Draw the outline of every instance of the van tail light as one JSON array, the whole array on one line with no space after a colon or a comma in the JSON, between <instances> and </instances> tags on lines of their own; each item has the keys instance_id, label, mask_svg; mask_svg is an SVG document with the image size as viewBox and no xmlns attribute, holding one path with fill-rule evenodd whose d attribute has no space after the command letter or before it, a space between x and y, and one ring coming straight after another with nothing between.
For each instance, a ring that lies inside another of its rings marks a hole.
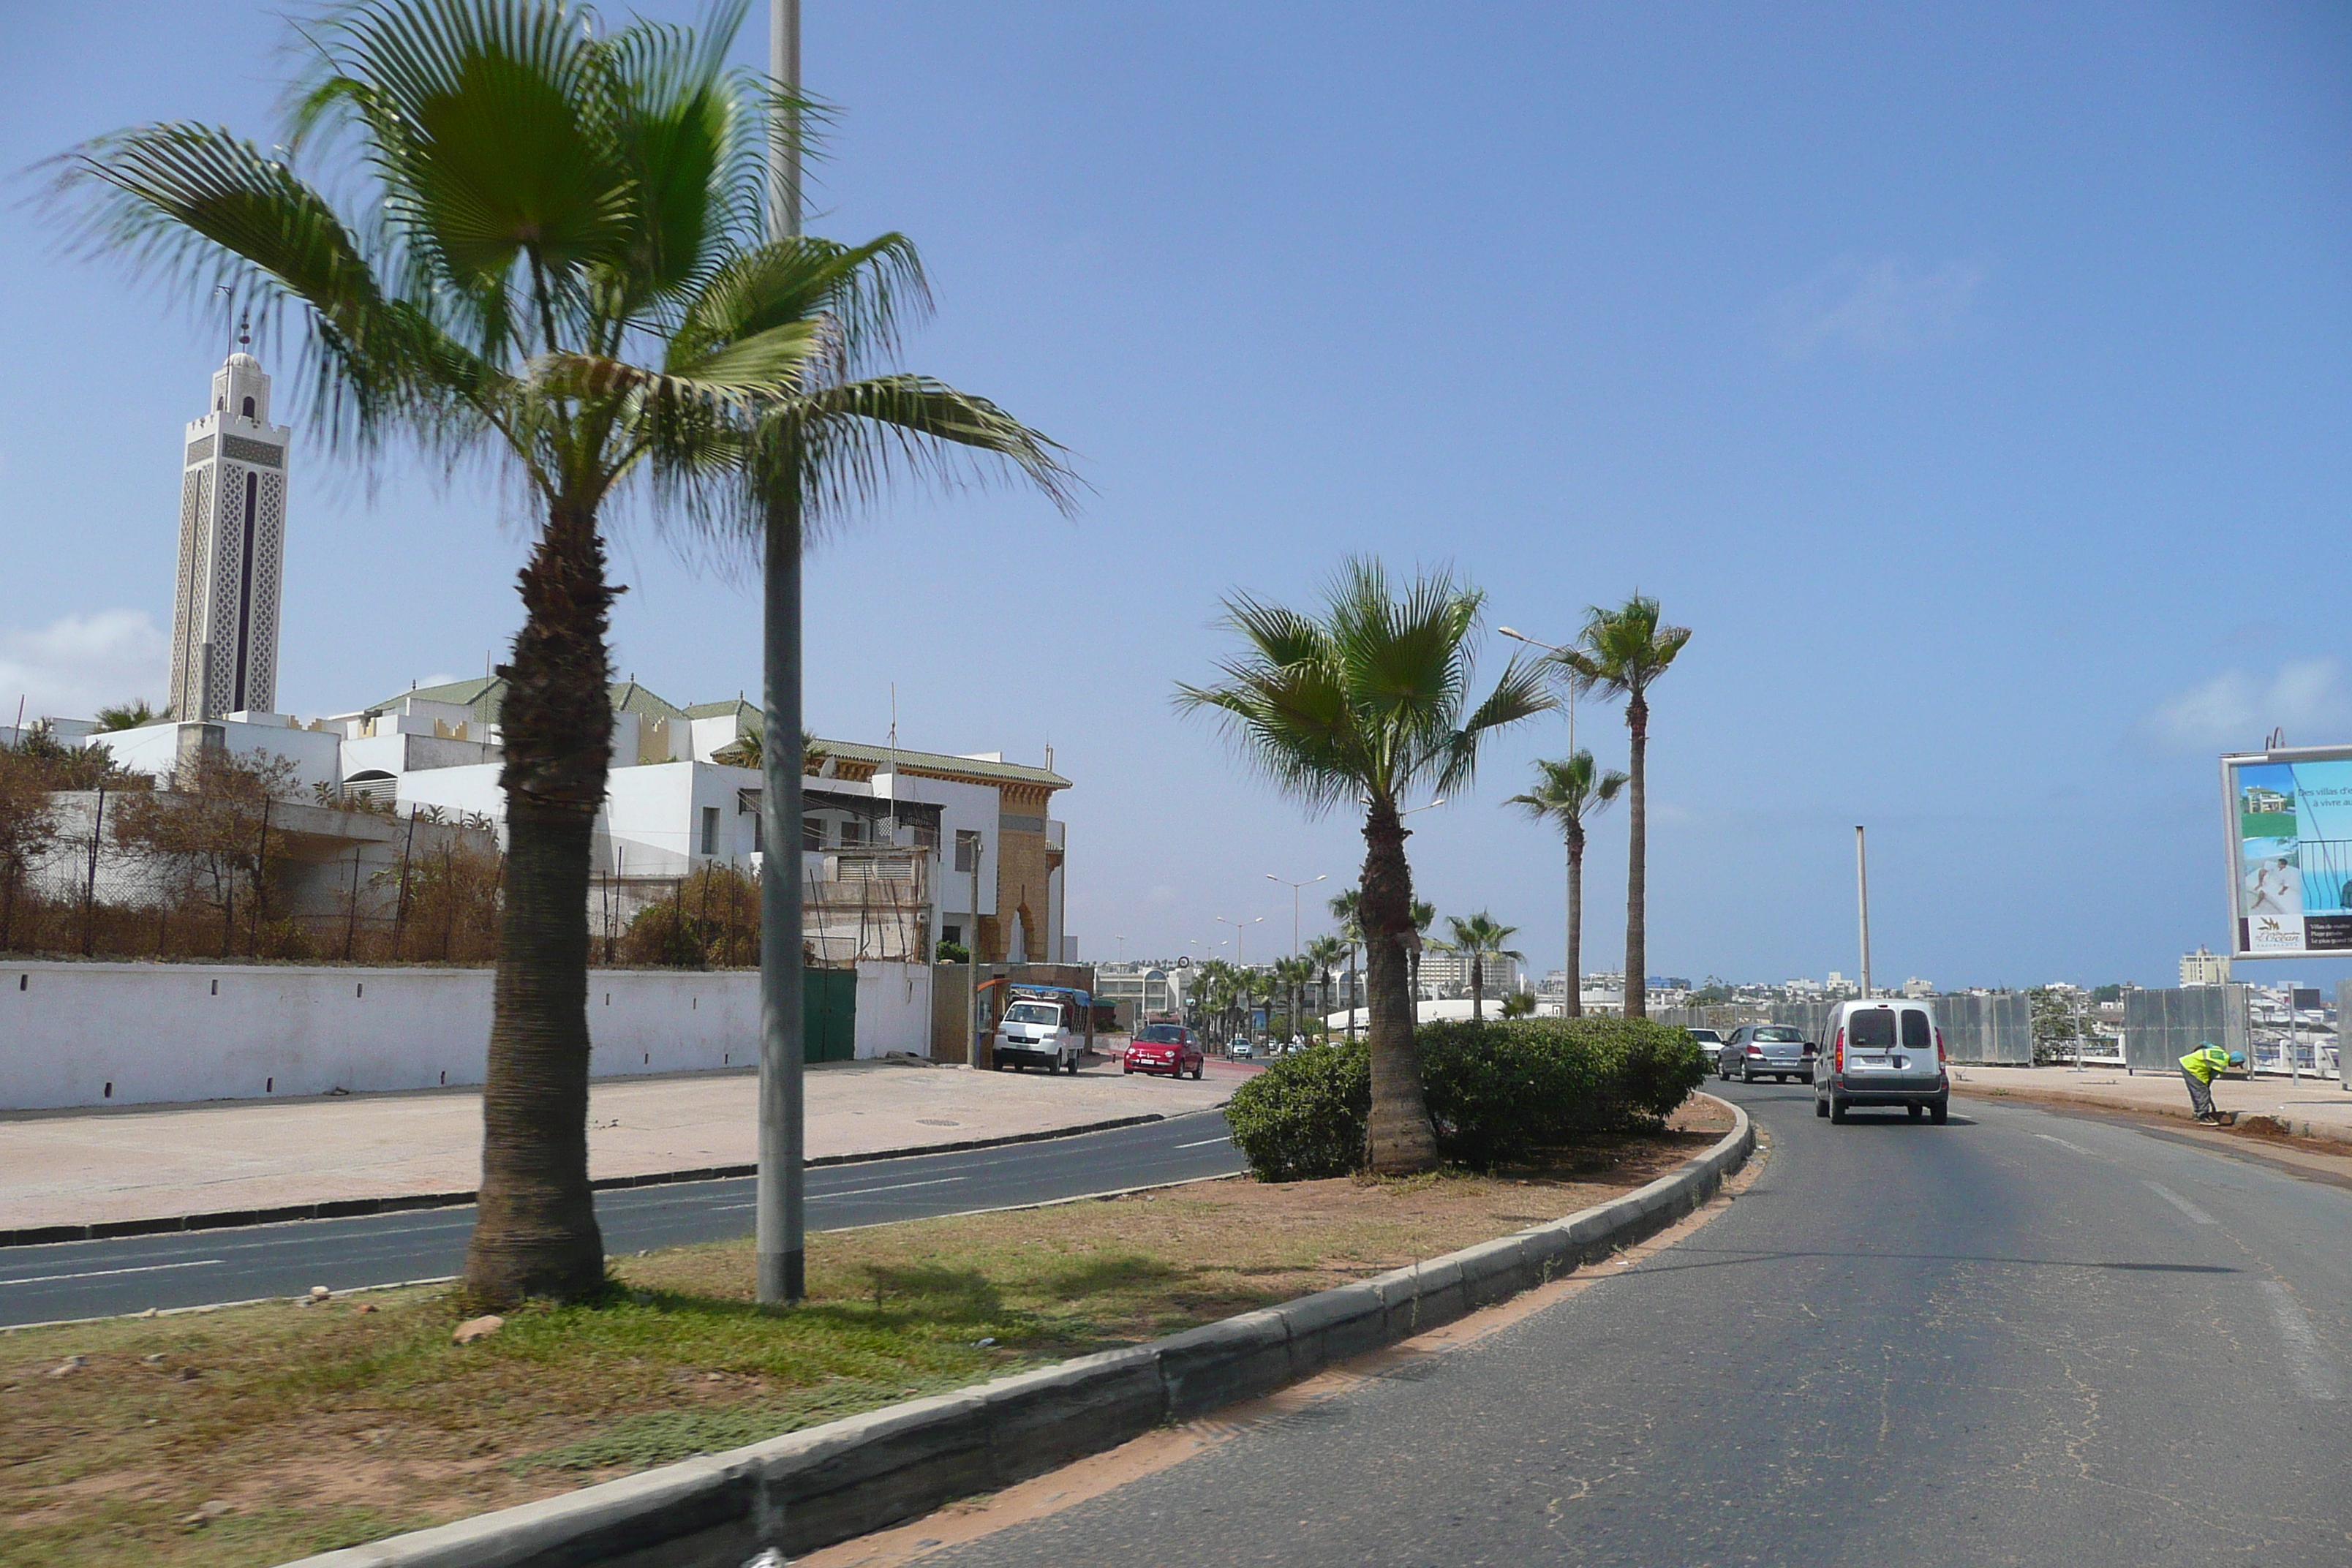
<instances>
[{"instance_id":1,"label":"van tail light","mask_svg":"<svg viewBox=\"0 0 2352 1568\"><path fill-rule=\"evenodd\" d=\"M1944 1037L1938 1026L1935 1033L1937 1054L1939 1069L1943 1068L1947 1063Z\"/></svg>"},{"instance_id":2,"label":"van tail light","mask_svg":"<svg viewBox=\"0 0 2352 1568\"><path fill-rule=\"evenodd\" d=\"M1842 1075L1844 1066L1845 1035L1842 1026L1834 1036L1834 1070Z\"/></svg>"}]
</instances>

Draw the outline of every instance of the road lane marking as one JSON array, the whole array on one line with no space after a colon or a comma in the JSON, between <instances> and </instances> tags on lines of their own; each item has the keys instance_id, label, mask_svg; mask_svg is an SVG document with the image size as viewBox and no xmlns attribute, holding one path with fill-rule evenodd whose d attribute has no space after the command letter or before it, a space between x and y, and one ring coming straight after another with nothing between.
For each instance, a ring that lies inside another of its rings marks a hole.
<instances>
[{"instance_id":1,"label":"road lane marking","mask_svg":"<svg viewBox=\"0 0 2352 1568\"><path fill-rule=\"evenodd\" d=\"M901 1190L964 1182L970 1178L963 1176L951 1176L928 1180L834 1191L811 1192L808 1196L812 1198L831 1198Z\"/></svg>"},{"instance_id":2,"label":"road lane marking","mask_svg":"<svg viewBox=\"0 0 2352 1568\"><path fill-rule=\"evenodd\" d=\"M0 1286L10 1286L145 1273L192 1268L221 1265L226 1260L219 1258L205 1259L144 1266L55 1274L0 1280Z\"/></svg>"},{"instance_id":3,"label":"road lane marking","mask_svg":"<svg viewBox=\"0 0 2352 1568\"><path fill-rule=\"evenodd\" d=\"M2091 1151L2063 1139L2049 1134L2037 1132L2032 1135L2037 1138L2055 1143L2074 1152L2088 1157L2095 1157Z\"/></svg>"},{"instance_id":4,"label":"road lane marking","mask_svg":"<svg viewBox=\"0 0 2352 1568\"><path fill-rule=\"evenodd\" d=\"M1178 1151L1194 1149L1217 1144L1231 1144L1232 1141L1230 1137L1223 1137L1185 1143L1173 1146Z\"/></svg>"},{"instance_id":5,"label":"road lane marking","mask_svg":"<svg viewBox=\"0 0 2352 1568\"><path fill-rule=\"evenodd\" d=\"M2200 1225L2217 1225L2217 1220L2196 1205L2158 1182L2147 1180L2142 1184L2165 1201L2174 1206L2193 1222Z\"/></svg>"},{"instance_id":6,"label":"road lane marking","mask_svg":"<svg viewBox=\"0 0 2352 1568\"><path fill-rule=\"evenodd\" d=\"M2273 1279L2257 1282L2265 1298L2284 1345L2289 1373L2304 1397L2317 1401L2332 1401L2342 1397L2344 1380L2341 1370L2328 1355L2311 1323L2285 1285Z\"/></svg>"}]
</instances>

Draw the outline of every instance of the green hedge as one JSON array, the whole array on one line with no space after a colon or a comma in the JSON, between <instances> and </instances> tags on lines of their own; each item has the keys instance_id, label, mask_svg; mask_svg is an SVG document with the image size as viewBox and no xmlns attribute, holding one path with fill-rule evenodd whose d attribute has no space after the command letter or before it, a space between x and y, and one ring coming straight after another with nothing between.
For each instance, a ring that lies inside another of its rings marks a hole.
<instances>
[{"instance_id":1,"label":"green hedge","mask_svg":"<svg viewBox=\"0 0 2352 1568\"><path fill-rule=\"evenodd\" d=\"M1449 1163L1482 1170L1522 1161L1580 1134L1653 1129L1704 1080L1706 1059L1685 1030L1643 1020L1589 1018L1424 1024L1415 1037L1441 1155ZM1370 1105L1369 1048L1362 1042L1318 1047L1282 1058L1240 1087L1226 1112L1254 1174L1268 1182L1337 1176L1362 1166Z\"/></svg>"}]
</instances>

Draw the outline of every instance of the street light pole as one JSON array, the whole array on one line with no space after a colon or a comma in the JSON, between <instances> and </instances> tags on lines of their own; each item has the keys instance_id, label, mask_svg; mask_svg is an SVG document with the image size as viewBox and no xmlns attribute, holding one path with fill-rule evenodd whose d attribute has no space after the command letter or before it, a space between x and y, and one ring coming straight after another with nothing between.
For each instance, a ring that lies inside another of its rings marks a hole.
<instances>
[{"instance_id":1,"label":"street light pole","mask_svg":"<svg viewBox=\"0 0 2352 1568\"><path fill-rule=\"evenodd\" d=\"M772 505L764 529L762 570L763 646L762 827L766 846L761 876L761 1032L758 1102L758 1171L755 1198L756 1300L764 1304L799 1301L804 1295L803 1056L802 860L802 518L796 492ZM798 237L801 218L799 0L771 0L770 74L782 96L770 138L771 235L777 241Z\"/></svg>"},{"instance_id":2,"label":"street light pole","mask_svg":"<svg viewBox=\"0 0 2352 1568\"><path fill-rule=\"evenodd\" d=\"M1858 824L1854 829L1856 837L1858 912L1860 932L1861 994L1863 1000L1870 1000L1872 994L1870 937L1867 895L1866 860L1864 826Z\"/></svg>"},{"instance_id":3,"label":"street light pole","mask_svg":"<svg viewBox=\"0 0 2352 1568\"><path fill-rule=\"evenodd\" d=\"M1317 884L1328 879L1328 875L1320 875L1306 881L1294 882L1267 872L1267 879L1294 889L1294 961L1300 955L1300 909L1302 889L1305 886Z\"/></svg>"}]
</instances>

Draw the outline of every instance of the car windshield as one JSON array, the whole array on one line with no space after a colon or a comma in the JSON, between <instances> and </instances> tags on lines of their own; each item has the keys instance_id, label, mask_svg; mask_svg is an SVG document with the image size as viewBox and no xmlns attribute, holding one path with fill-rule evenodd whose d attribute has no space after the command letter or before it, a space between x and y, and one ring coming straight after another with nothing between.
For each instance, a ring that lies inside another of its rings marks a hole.
<instances>
[{"instance_id":1,"label":"car windshield","mask_svg":"<svg viewBox=\"0 0 2352 1568\"><path fill-rule=\"evenodd\" d=\"M1005 1020L1011 1023L1052 1025L1059 1023L1060 1014L1058 1007L1045 1004L1025 1002L1016 1004L1007 1010Z\"/></svg>"},{"instance_id":2,"label":"car windshield","mask_svg":"<svg viewBox=\"0 0 2352 1568\"><path fill-rule=\"evenodd\" d=\"M1182 1030L1175 1026L1157 1025L1147 1026L1138 1037L1139 1042L1160 1044L1181 1044L1182 1040Z\"/></svg>"},{"instance_id":3,"label":"car windshield","mask_svg":"<svg viewBox=\"0 0 2352 1568\"><path fill-rule=\"evenodd\" d=\"M1688 1031L1695 1040L1710 1043L1719 1042L1720 1037L1716 1030L1703 1028L1694 1028Z\"/></svg>"},{"instance_id":4,"label":"car windshield","mask_svg":"<svg viewBox=\"0 0 2352 1568\"><path fill-rule=\"evenodd\" d=\"M1800 1031L1793 1028L1774 1026L1757 1028L1753 1037L1756 1041L1766 1043L1801 1043L1803 1037Z\"/></svg>"}]
</instances>

